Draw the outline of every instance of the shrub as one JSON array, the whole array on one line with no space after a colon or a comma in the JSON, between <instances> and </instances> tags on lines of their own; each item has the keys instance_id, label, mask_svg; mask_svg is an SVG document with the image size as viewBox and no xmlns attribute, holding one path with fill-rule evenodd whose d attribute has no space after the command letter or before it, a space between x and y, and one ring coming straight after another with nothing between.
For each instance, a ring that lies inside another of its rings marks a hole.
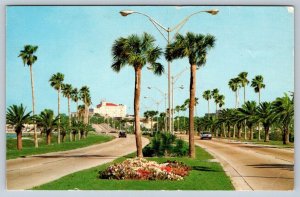
<instances>
[{"instance_id":1,"label":"shrub","mask_svg":"<svg viewBox=\"0 0 300 197\"><path fill-rule=\"evenodd\" d=\"M186 142L180 139L176 139L176 136L168 133L158 133L151 139L151 143L144 148L143 151L144 156L148 157L157 156L186 156L188 153L188 146Z\"/></svg>"}]
</instances>

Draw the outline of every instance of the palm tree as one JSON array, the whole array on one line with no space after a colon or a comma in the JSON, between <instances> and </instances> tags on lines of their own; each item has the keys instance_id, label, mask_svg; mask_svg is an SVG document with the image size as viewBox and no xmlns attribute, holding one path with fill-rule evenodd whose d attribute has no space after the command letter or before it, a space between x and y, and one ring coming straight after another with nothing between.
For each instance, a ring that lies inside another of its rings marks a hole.
<instances>
[{"instance_id":1,"label":"palm tree","mask_svg":"<svg viewBox=\"0 0 300 197\"><path fill-rule=\"evenodd\" d=\"M194 111L195 105L196 83L196 69L201 67L205 65L207 52L210 49L214 47L215 37L211 35L193 34L195 33L188 32L185 36L177 34L173 43L168 44L165 55L167 60L171 61L175 59L181 59L186 57L189 59L191 76L190 77L190 92L189 115L189 156L193 158L195 157L194 136Z\"/></svg>"},{"instance_id":2,"label":"palm tree","mask_svg":"<svg viewBox=\"0 0 300 197\"><path fill-rule=\"evenodd\" d=\"M60 144L60 93L61 89L64 79L64 74L58 72L58 73L52 75L49 81L51 86L56 90L57 90L58 96L58 144Z\"/></svg>"},{"instance_id":3,"label":"palm tree","mask_svg":"<svg viewBox=\"0 0 300 197\"><path fill-rule=\"evenodd\" d=\"M243 87L244 91L244 105L246 101L246 87L249 83L249 82L247 78L248 73L246 72L241 72L238 76L238 77L240 80L241 86Z\"/></svg>"},{"instance_id":4,"label":"palm tree","mask_svg":"<svg viewBox=\"0 0 300 197\"><path fill-rule=\"evenodd\" d=\"M275 118L274 120L274 115L272 109L272 103L268 102L262 102L264 103L260 103L257 109L257 117L258 121L260 121L263 125L265 132L265 140L263 141L268 142L269 140L269 130L271 126L276 120Z\"/></svg>"},{"instance_id":5,"label":"palm tree","mask_svg":"<svg viewBox=\"0 0 300 197\"><path fill-rule=\"evenodd\" d=\"M183 128L186 134L186 126L185 119L186 121L185 113L186 109L187 111L187 106L184 104L183 103L180 107L180 109L183 113Z\"/></svg>"},{"instance_id":6,"label":"palm tree","mask_svg":"<svg viewBox=\"0 0 300 197\"><path fill-rule=\"evenodd\" d=\"M144 112L144 116L148 119L150 119L151 123L151 132L153 132L153 117L157 115L158 115L159 112L157 111L150 110L152 111L148 111Z\"/></svg>"},{"instance_id":7,"label":"palm tree","mask_svg":"<svg viewBox=\"0 0 300 197\"><path fill-rule=\"evenodd\" d=\"M228 84L230 88L234 93L235 91L235 108L239 107L238 106L238 89L239 89L241 85L240 86L240 82L239 78L234 78L230 79L230 80Z\"/></svg>"},{"instance_id":8,"label":"palm tree","mask_svg":"<svg viewBox=\"0 0 300 197\"><path fill-rule=\"evenodd\" d=\"M262 88L265 88L265 84L263 82L263 76L259 75L255 76L252 80L251 85L251 87L253 87L255 92L258 93L259 97L259 104L260 102L260 96L261 98L260 92Z\"/></svg>"},{"instance_id":9,"label":"palm tree","mask_svg":"<svg viewBox=\"0 0 300 197\"><path fill-rule=\"evenodd\" d=\"M208 104L208 115L210 113L209 106L209 100L213 97L211 95L211 91L209 90L207 90L203 92L203 95L202 95L205 100L207 100Z\"/></svg>"},{"instance_id":10,"label":"palm tree","mask_svg":"<svg viewBox=\"0 0 300 197\"><path fill-rule=\"evenodd\" d=\"M82 122L85 114L85 105L80 105L77 107L78 115L78 121L81 120Z\"/></svg>"},{"instance_id":11,"label":"palm tree","mask_svg":"<svg viewBox=\"0 0 300 197\"><path fill-rule=\"evenodd\" d=\"M70 101L72 94L73 88L72 90L72 85L70 84L62 84L62 90L63 96L67 98L68 102L68 126L71 127L71 116L70 105ZM72 141L72 137L70 134L70 141Z\"/></svg>"},{"instance_id":12,"label":"palm tree","mask_svg":"<svg viewBox=\"0 0 300 197\"><path fill-rule=\"evenodd\" d=\"M217 100L219 108L222 109L222 106L225 104L224 99L225 101L225 96L223 95L218 95Z\"/></svg>"},{"instance_id":13,"label":"palm tree","mask_svg":"<svg viewBox=\"0 0 300 197\"><path fill-rule=\"evenodd\" d=\"M142 144L140 126L140 118L139 114L140 108L140 103L141 81L141 70L147 63L151 65L150 69L157 75L161 75L164 71L163 66L159 63L157 61L162 53L162 49L154 45L155 39L149 34L145 33L141 36L131 35L125 38L123 36L115 41L112 47L113 63L111 67L115 72L119 72L125 65L133 66L135 73L135 77L134 100L134 115L135 119L134 124L137 152L137 157L143 157L142 150Z\"/></svg>"},{"instance_id":14,"label":"palm tree","mask_svg":"<svg viewBox=\"0 0 300 197\"><path fill-rule=\"evenodd\" d=\"M175 110L178 114L177 121L177 131L181 130L179 128L179 120L180 118L179 113L181 109L181 106L177 105L175 108Z\"/></svg>"},{"instance_id":15,"label":"palm tree","mask_svg":"<svg viewBox=\"0 0 300 197\"><path fill-rule=\"evenodd\" d=\"M218 103L217 99L219 95L219 90L216 88L211 91L211 95L215 102L216 106L216 115L217 113L217 107Z\"/></svg>"},{"instance_id":16,"label":"palm tree","mask_svg":"<svg viewBox=\"0 0 300 197\"><path fill-rule=\"evenodd\" d=\"M17 135L17 148L18 150L22 150L22 130L25 126L23 125L29 123L31 120L30 112L26 113L26 108L24 108L22 104L20 106L14 105L10 106L7 110L6 115L6 123L14 127L14 129Z\"/></svg>"},{"instance_id":17,"label":"palm tree","mask_svg":"<svg viewBox=\"0 0 300 197\"><path fill-rule=\"evenodd\" d=\"M246 124L250 131L250 138L248 139L252 140L253 138L253 127L256 122L257 122L256 118L257 110L256 102L254 101L248 101L242 106L243 107L238 109L238 110L240 114L246 122ZM246 138L246 131L245 133L245 140Z\"/></svg>"},{"instance_id":18,"label":"palm tree","mask_svg":"<svg viewBox=\"0 0 300 197\"><path fill-rule=\"evenodd\" d=\"M161 112L159 115L160 117L163 121L161 122L164 123L160 125L162 125L161 128L163 130L166 132L166 128L165 130L166 124L166 120L165 122L166 118L166 113L165 112Z\"/></svg>"},{"instance_id":19,"label":"palm tree","mask_svg":"<svg viewBox=\"0 0 300 197\"><path fill-rule=\"evenodd\" d=\"M32 112L34 116L35 114L35 105L34 88L34 81L33 77L32 66L37 60L37 56L34 55L38 48L38 46L29 45L25 45L23 50L20 51L20 53L18 57L21 57L23 62L24 66L26 65L29 66L30 70L31 87L32 97ZM34 125L34 140L35 146L37 149L38 145L38 142L36 129L36 125Z\"/></svg>"},{"instance_id":20,"label":"palm tree","mask_svg":"<svg viewBox=\"0 0 300 197\"><path fill-rule=\"evenodd\" d=\"M285 93L286 94L282 97L278 98L273 102L273 105L272 110L274 115L275 113L275 117L283 126L283 144L288 144L289 142L289 126L293 123L294 117L294 100L292 99Z\"/></svg>"},{"instance_id":21,"label":"palm tree","mask_svg":"<svg viewBox=\"0 0 300 197\"><path fill-rule=\"evenodd\" d=\"M83 122L84 124L88 124L88 107L90 103L91 99L90 96L90 92L89 87L85 86L83 86L80 90L80 97L84 104L84 115Z\"/></svg>"},{"instance_id":22,"label":"palm tree","mask_svg":"<svg viewBox=\"0 0 300 197\"><path fill-rule=\"evenodd\" d=\"M78 105L79 97L79 93L77 88L73 88L71 94L71 98L76 104L76 118L78 118Z\"/></svg>"},{"instance_id":23,"label":"palm tree","mask_svg":"<svg viewBox=\"0 0 300 197\"><path fill-rule=\"evenodd\" d=\"M54 117L54 114L52 110L50 109L45 109L45 110L41 112L39 116L36 117L36 121L38 125L42 127L45 133L46 133L47 143L49 146L51 143L51 133L53 130L57 125L58 120L58 116L56 117Z\"/></svg>"}]
</instances>

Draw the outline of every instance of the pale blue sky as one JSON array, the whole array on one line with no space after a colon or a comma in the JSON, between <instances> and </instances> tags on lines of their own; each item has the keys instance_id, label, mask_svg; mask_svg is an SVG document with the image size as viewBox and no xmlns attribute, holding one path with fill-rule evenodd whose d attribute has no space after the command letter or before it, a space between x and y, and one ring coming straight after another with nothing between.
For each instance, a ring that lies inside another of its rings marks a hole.
<instances>
[{"instance_id":1,"label":"pale blue sky","mask_svg":"<svg viewBox=\"0 0 300 197\"><path fill-rule=\"evenodd\" d=\"M139 34L146 32L151 33L157 40L157 44L164 49L167 43L147 18L136 14L125 17L120 16L119 11L125 9L130 9L149 14L163 25L172 27L189 14L199 10L220 9L219 15L213 16L204 13L193 16L180 31L180 33L192 32L205 34L210 33L216 37L216 43L215 48L209 51L206 65L197 71L197 89L196 95L201 99L196 113L203 115L207 110L207 103L202 97L203 90L218 88L225 97L225 107L234 107L234 93L228 88L228 81L242 71L248 72L249 81L256 75L263 75L267 87L262 92L262 101L270 101L280 96L285 92L294 90L294 17L293 10L286 7L269 7L217 6L211 7L197 6L193 7L157 6L150 7L146 6L98 6L25 6L7 6L6 68L6 106L22 103L31 110L31 95L29 69L23 66L21 59L17 57L23 46L27 44L38 45L38 60L33 66L35 86L36 107L38 112L46 108L57 110L57 92L50 86L48 81L51 75L57 72L65 73L65 82L79 88L84 85L90 86L93 106L95 106L103 99L116 103L124 104L130 107L129 113L132 113L134 80L134 70L130 67L125 68L119 73L113 72L110 66L112 62L111 49L114 40L122 36L127 36L134 33ZM147 90L147 86L155 86L167 92L167 80L165 76L158 77L152 74L145 68L142 73L142 98L141 113L145 110L145 105L155 110L156 107L151 100L143 99L144 96L150 96L158 100L162 99L158 91ZM186 71L177 81L176 86L184 85L184 90L175 90L175 99L174 105L182 104L185 99L189 97L189 71ZM188 66L188 59L172 61L172 74L176 74ZM246 93L249 100L257 100L257 95L249 85ZM67 99L62 99L61 107L63 112L67 112ZM167 64L163 56L160 61L167 68ZM165 107L163 101L159 109L161 110ZM76 105L72 104L73 112ZM212 110L215 107L211 101ZM242 102L242 93L239 98Z\"/></svg>"}]
</instances>

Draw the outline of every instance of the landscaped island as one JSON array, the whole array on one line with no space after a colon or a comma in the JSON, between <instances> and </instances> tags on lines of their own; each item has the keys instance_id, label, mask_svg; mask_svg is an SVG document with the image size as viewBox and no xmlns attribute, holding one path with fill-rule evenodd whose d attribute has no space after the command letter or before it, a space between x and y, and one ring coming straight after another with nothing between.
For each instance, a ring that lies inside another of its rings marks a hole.
<instances>
[{"instance_id":1,"label":"landscaped island","mask_svg":"<svg viewBox=\"0 0 300 197\"><path fill-rule=\"evenodd\" d=\"M194 159L186 157L153 157L145 158L149 161L154 161L159 163L163 163L172 161L181 162L190 168L189 174L181 180L176 181L172 180L126 180L104 179L99 178L99 174L105 170L111 165L120 163L130 158L136 158L134 153L117 159L112 162L89 169L74 173L52 182L33 188L35 190L235 190L229 178L225 173L219 163L212 161L213 157L201 148L196 147L196 158Z\"/></svg>"}]
</instances>

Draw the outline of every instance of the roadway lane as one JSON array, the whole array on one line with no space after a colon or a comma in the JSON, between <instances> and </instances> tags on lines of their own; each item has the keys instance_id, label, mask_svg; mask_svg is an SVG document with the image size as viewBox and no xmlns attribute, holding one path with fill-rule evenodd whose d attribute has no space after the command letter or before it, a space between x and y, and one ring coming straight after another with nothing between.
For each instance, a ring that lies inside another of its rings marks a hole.
<instances>
[{"instance_id":1,"label":"roadway lane","mask_svg":"<svg viewBox=\"0 0 300 197\"><path fill-rule=\"evenodd\" d=\"M224 169L231 178L234 185L237 190L293 190L294 184L294 149L284 149L266 146L251 144L245 144L245 143L228 140L212 139L214 140L201 140L195 136L195 144L203 148L214 156L223 165ZM186 136L180 136L186 139Z\"/></svg>"},{"instance_id":2,"label":"roadway lane","mask_svg":"<svg viewBox=\"0 0 300 197\"><path fill-rule=\"evenodd\" d=\"M97 166L111 161L117 158L128 154L136 150L135 140L134 135L127 135L127 138L117 138L111 141L104 143L83 148L67 151L51 153L41 155L31 156L24 158L14 159L6 161L6 166L7 190L22 190L27 189L55 180L71 173ZM149 140L145 138L142 138L143 147L148 144Z\"/></svg>"}]
</instances>

